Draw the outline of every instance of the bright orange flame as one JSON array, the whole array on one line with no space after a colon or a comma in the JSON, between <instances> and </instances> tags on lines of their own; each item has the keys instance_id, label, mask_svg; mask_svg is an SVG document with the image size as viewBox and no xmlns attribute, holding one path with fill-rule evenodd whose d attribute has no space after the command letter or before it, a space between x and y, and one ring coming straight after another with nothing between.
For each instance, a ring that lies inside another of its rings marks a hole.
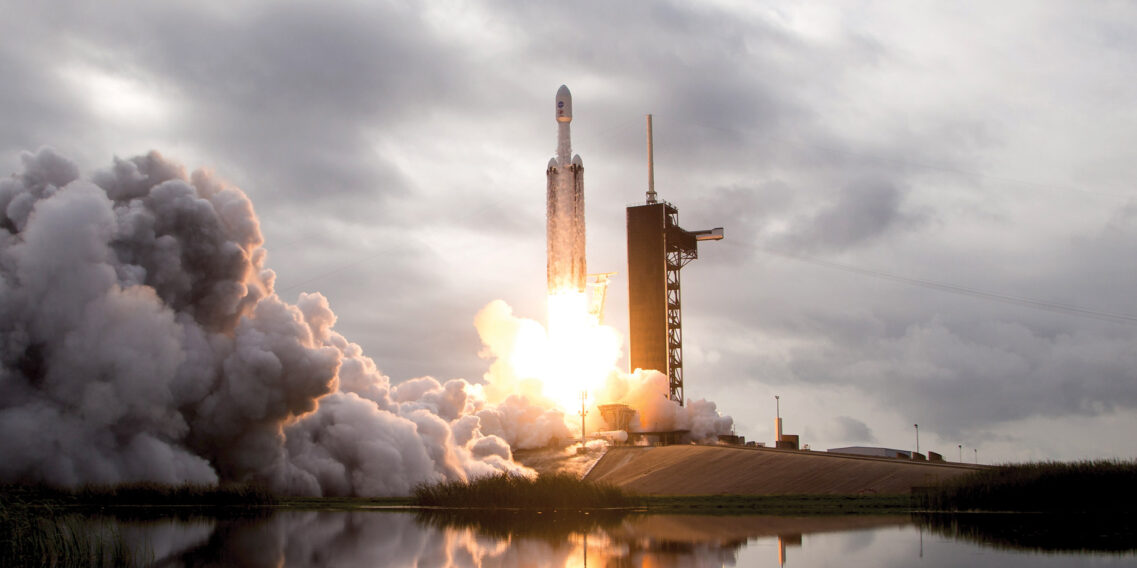
<instances>
[{"instance_id":1,"label":"bright orange flame","mask_svg":"<svg viewBox=\"0 0 1137 568\"><path fill-rule=\"evenodd\" d=\"M589 312L586 295L582 292L565 291L548 295L548 342L545 356L546 368L540 376L544 385L543 392L569 414L579 412L582 392L587 392L589 405L595 404L595 393L603 384L607 376L613 371L620 352L620 337L614 329L598 324L596 316Z\"/></svg>"},{"instance_id":2,"label":"bright orange flame","mask_svg":"<svg viewBox=\"0 0 1137 568\"><path fill-rule=\"evenodd\" d=\"M493 302L481 311L475 321L486 349L481 355L497 357L486 376L485 395L488 402L497 403L514 394L520 394L543 406L555 406L565 412L566 423L578 422L576 417L581 407L581 393L587 391L589 408L613 394L600 394L612 375L620 372L615 368L621 353L622 337L615 329L598 324L595 314L589 311L589 303L585 294L573 291L548 295L548 328L533 320L515 317L504 301ZM591 424L600 419L598 413L590 413L588 419Z\"/></svg>"}]
</instances>

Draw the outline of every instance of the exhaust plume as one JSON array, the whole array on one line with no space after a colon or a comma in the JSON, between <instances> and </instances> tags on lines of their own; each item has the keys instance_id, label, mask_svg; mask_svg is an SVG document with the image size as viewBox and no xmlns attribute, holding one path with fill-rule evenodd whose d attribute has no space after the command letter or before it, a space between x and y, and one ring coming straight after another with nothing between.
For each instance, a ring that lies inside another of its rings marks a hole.
<instances>
[{"instance_id":1,"label":"exhaust plume","mask_svg":"<svg viewBox=\"0 0 1137 568\"><path fill-rule=\"evenodd\" d=\"M76 165L48 148L22 155L23 171L0 181L0 434L0 482L41 482L59 486L131 482L188 483L253 482L287 494L384 496L408 494L417 484L467 479L504 472L530 476L536 472L513 461L513 450L545 447L573 438L564 413L542 383L545 332L537 322L516 317L503 301L490 302L474 319L491 363L482 384L420 377L393 386L361 348L333 330L336 318L323 295L302 293L293 304L277 296L254 208L244 193L201 170L190 174L157 153L121 160L83 180ZM591 401L626 403L640 411L632 430L688 430L693 441L730 431L731 418L719 416L713 404L699 401L682 408L666 398L666 377L654 371L622 373L614 369L620 341L614 329L599 329L580 351L609 362ZM594 407L588 416L590 431L606 429Z\"/></svg>"},{"instance_id":2,"label":"exhaust plume","mask_svg":"<svg viewBox=\"0 0 1137 568\"><path fill-rule=\"evenodd\" d=\"M282 492L315 495L403 495L418 483L466 478L505 471L532 476L532 471L513 462L509 439L521 440L528 427L519 421L547 418L547 412L534 412L522 398L489 406L479 388L459 379L442 383L428 376L393 387L361 349L332 329L336 319L323 295L302 293L294 305L276 296L257 219L245 194L200 170L187 177L183 168L155 152L115 163L84 181L75 164L48 148L22 155L23 171L0 182L0 392L0 482L46 482L63 486L140 481L175 483L260 482Z\"/></svg>"},{"instance_id":3,"label":"exhaust plume","mask_svg":"<svg viewBox=\"0 0 1137 568\"><path fill-rule=\"evenodd\" d=\"M509 422L526 425L523 435L494 427L495 421L486 419L487 412L480 413L487 430L509 441L516 448L533 448L548 445L551 441L578 436L579 426L576 416L572 417L575 430L572 434L564 424L564 416L539 415L540 408L557 408L558 401L548 397L564 390L575 396L578 402L580 390L587 390L589 403L586 425L589 432L609 430L598 408L600 404L623 403L637 411L630 425L631 432L688 431L683 440L690 442L715 442L718 435L732 433L733 418L719 414L715 403L700 399L683 406L668 398L668 378L658 371L638 369L631 373L622 372L616 367L622 340L614 328L601 325L580 332L585 336L578 346L577 357L582 358L597 357L591 370L604 369L597 384L590 384L585 373L565 378L533 361L558 362L549 356L548 336L536 321L515 316L505 302L498 300L487 305L475 318L475 324L485 347L482 356L494 360L485 376L487 399L492 403L508 397L495 412L502 412L503 406L516 413L520 401L535 401L528 418ZM547 383L569 380L569 385Z\"/></svg>"}]
</instances>

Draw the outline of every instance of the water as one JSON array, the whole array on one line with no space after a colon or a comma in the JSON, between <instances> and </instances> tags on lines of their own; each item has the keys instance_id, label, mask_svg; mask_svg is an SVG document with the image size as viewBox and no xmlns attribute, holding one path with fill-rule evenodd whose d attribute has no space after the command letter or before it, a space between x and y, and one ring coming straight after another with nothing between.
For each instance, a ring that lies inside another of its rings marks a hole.
<instances>
[{"instance_id":1,"label":"water","mask_svg":"<svg viewBox=\"0 0 1137 568\"><path fill-rule=\"evenodd\" d=\"M804 517L511 513L474 512L462 514L401 512L368 510L349 512L283 512L254 518L197 518L138 521L99 519L92 521L115 526L130 548L147 551L158 566L305 566L478 567L511 566L585 567L820 566L1035 567L1064 566L1137 566L1137 541L1133 526L1080 520L1062 528L1052 518L1024 515L990 515L963 517L870 516Z\"/></svg>"}]
</instances>

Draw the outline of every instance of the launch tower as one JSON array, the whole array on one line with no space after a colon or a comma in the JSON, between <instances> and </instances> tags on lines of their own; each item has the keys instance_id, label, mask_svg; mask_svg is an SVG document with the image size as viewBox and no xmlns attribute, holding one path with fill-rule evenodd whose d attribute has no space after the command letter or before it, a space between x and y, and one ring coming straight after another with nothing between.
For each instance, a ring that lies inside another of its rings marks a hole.
<instances>
[{"instance_id":1,"label":"launch tower","mask_svg":"<svg viewBox=\"0 0 1137 568\"><path fill-rule=\"evenodd\" d=\"M723 228L687 232L678 225L678 209L672 204L658 200L654 187L654 175L651 115L647 115L647 136L649 185L646 204L626 207L628 260L630 368L654 369L666 374L669 381L669 398L684 406L680 278L680 269L697 257L697 241L723 239Z\"/></svg>"}]
</instances>

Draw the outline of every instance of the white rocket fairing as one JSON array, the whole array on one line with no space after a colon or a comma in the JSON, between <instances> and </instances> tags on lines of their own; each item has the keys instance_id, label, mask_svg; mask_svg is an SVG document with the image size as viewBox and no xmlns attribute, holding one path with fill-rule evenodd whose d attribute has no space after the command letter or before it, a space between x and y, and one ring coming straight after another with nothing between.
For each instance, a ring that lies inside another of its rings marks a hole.
<instances>
[{"instance_id":1,"label":"white rocket fairing","mask_svg":"<svg viewBox=\"0 0 1137 568\"><path fill-rule=\"evenodd\" d=\"M558 126L557 156L549 161L547 172L547 280L549 293L577 292L584 293L586 276L584 204L583 193L583 166L579 155L571 157L570 125L572 118L572 103L571 94L566 86L562 85L557 92L555 100L555 114Z\"/></svg>"}]
</instances>

